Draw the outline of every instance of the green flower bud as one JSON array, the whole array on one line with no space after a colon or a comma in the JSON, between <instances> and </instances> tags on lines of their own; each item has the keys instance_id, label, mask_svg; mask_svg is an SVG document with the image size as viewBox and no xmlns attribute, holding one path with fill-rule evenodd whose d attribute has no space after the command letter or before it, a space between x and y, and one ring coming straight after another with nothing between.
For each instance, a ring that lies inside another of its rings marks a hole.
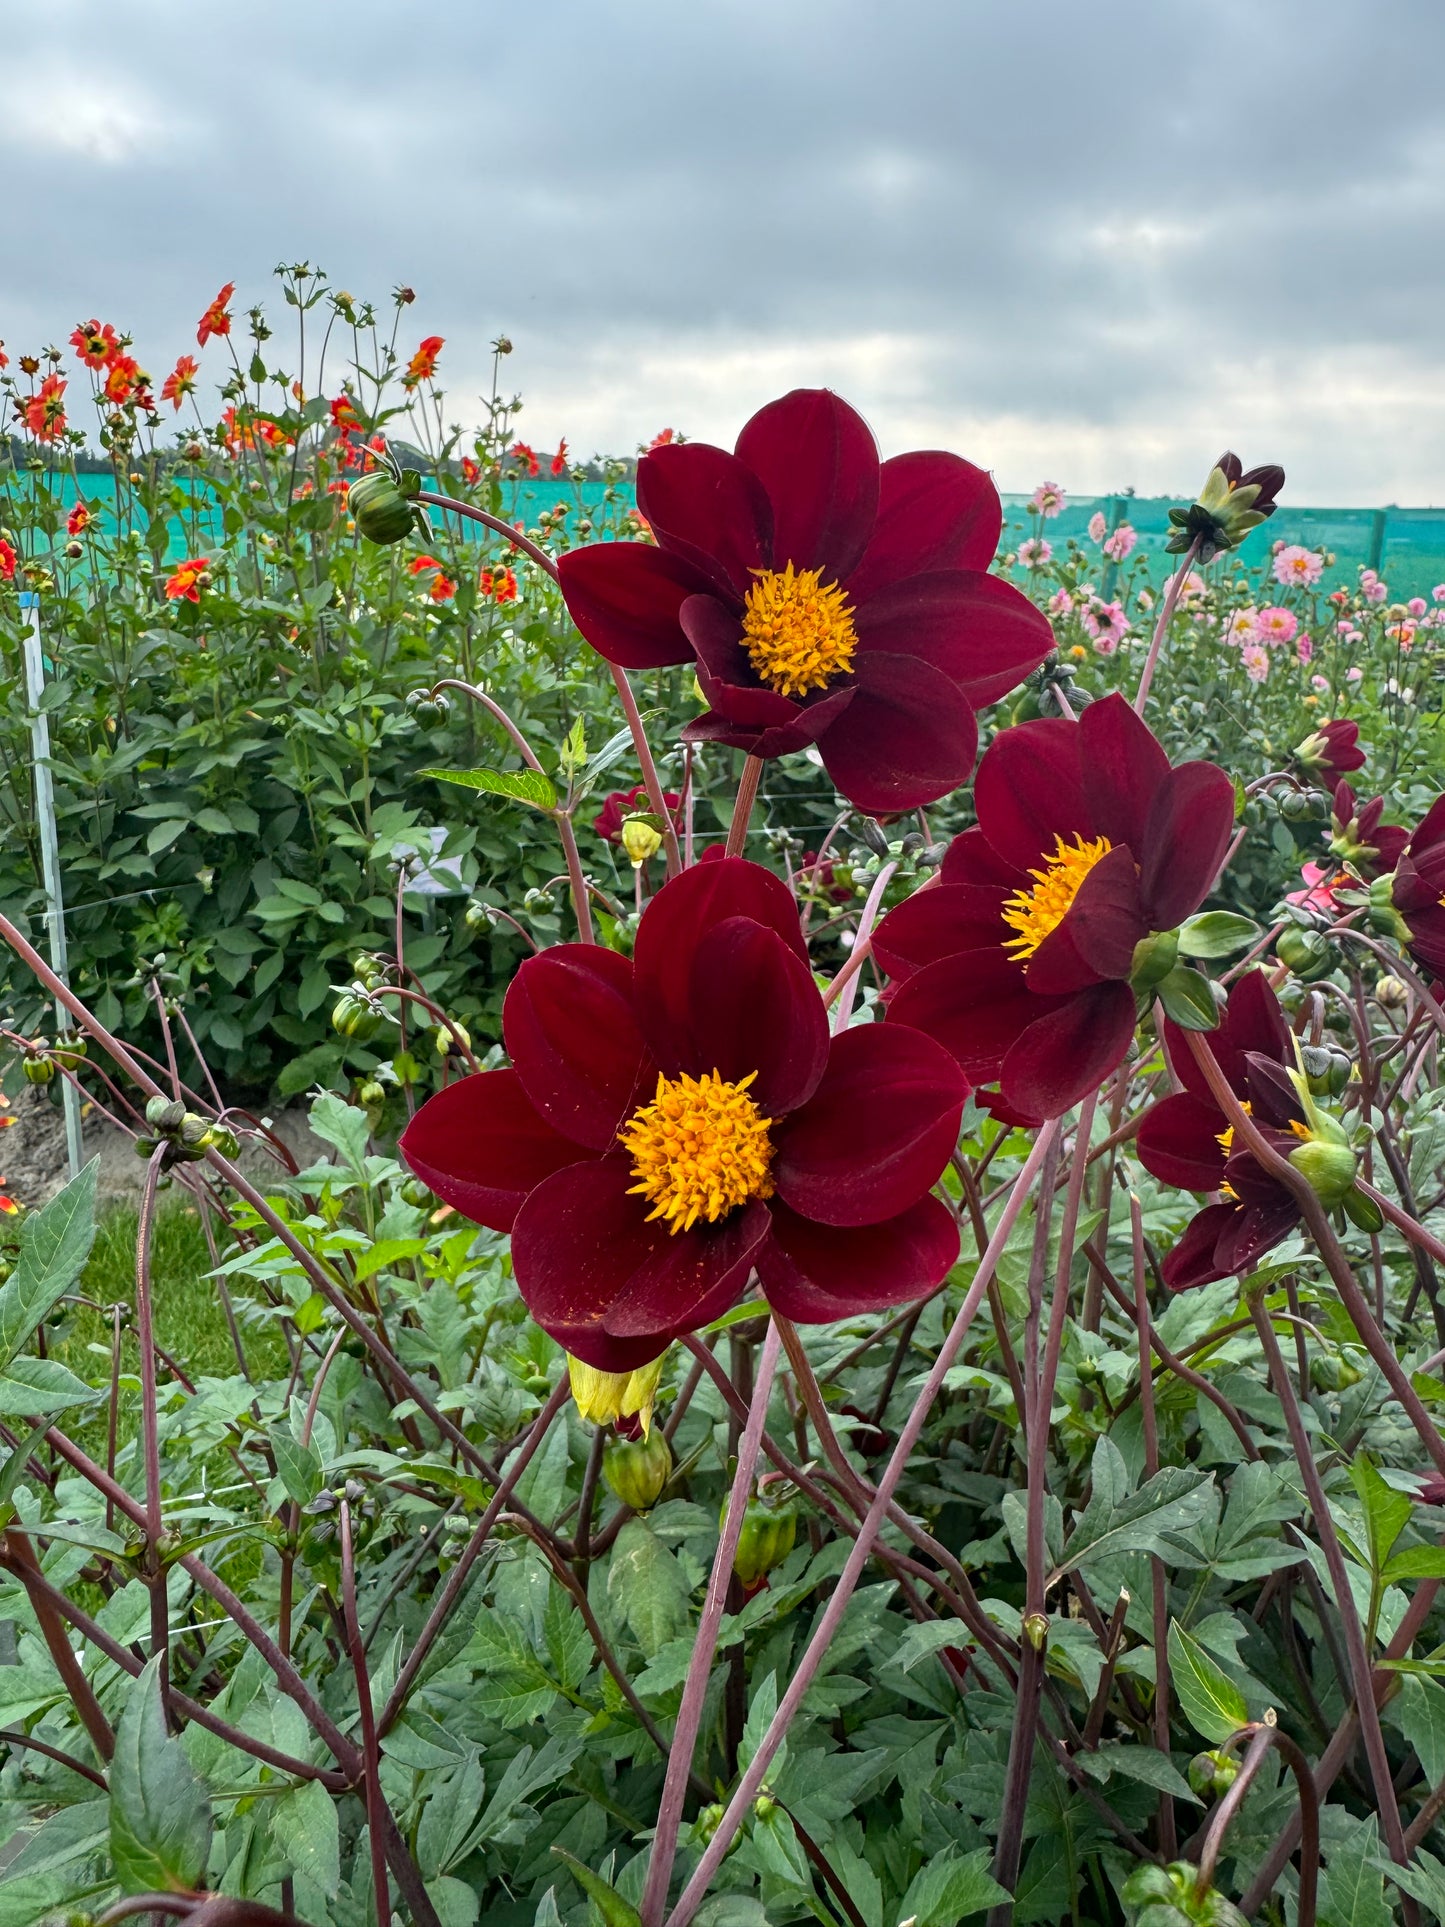
<instances>
[{"instance_id":1,"label":"green flower bud","mask_svg":"<svg viewBox=\"0 0 1445 1927\"><path fill-rule=\"evenodd\" d=\"M56 1071L56 1066L52 1057L39 1051L33 1051L26 1054L22 1059L22 1073L25 1080L33 1085L42 1086L48 1085L54 1078Z\"/></svg>"},{"instance_id":2,"label":"green flower bud","mask_svg":"<svg viewBox=\"0 0 1445 1927\"><path fill-rule=\"evenodd\" d=\"M1342 1126L1335 1120L1317 1112L1310 1122L1310 1136L1289 1153L1289 1162L1304 1175L1321 1202L1329 1208L1339 1206L1354 1186L1358 1165L1357 1157Z\"/></svg>"},{"instance_id":3,"label":"green flower bud","mask_svg":"<svg viewBox=\"0 0 1445 1927\"><path fill-rule=\"evenodd\" d=\"M1362 1376L1361 1370L1344 1353L1328 1352L1314 1356L1310 1362L1310 1380L1314 1389L1323 1392L1341 1391L1358 1382Z\"/></svg>"},{"instance_id":4,"label":"green flower bud","mask_svg":"<svg viewBox=\"0 0 1445 1927\"><path fill-rule=\"evenodd\" d=\"M1179 938L1177 931L1153 932L1134 946L1130 982L1135 992L1147 992L1159 984L1174 968L1178 960Z\"/></svg>"},{"instance_id":5,"label":"green flower bud","mask_svg":"<svg viewBox=\"0 0 1445 1927\"><path fill-rule=\"evenodd\" d=\"M400 1195L405 1202L415 1208L428 1208L435 1203L435 1196L427 1185L419 1179L412 1176L403 1181L400 1187Z\"/></svg>"},{"instance_id":6,"label":"green flower bud","mask_svg":"<svg viewBox=\"0 0 1445 1927\"><path fill-rule=\"evenodd\" d=\"M1304 982L1314 981L1328 973L1334 964L1330 948L1322 933L1292 925L1282 931L1276 943L1276 952L1282 962Z\"/></svg>"},{"instance_id":7,"label":"green flower bud","mask_svg":"<svg viewBox=\"0 0 1445 1927\"><path fill-rule=\"evenodd\" d=\"M797 1505L787 1501L774 1503L761 1493L751 1498L746 1506L734 1562L734 1571L745 1590L751 1593L759 1588L768 1574L785 1560L793 1549L796 1537ZM725 1501L721 1522L725 1528L727 1507Z\"/></svg>"},{"instance_id":8,"label":"green flower bud","mask_svg":"<svg viewBox=\"0 0 1445 1927\"><path fill-rule=\"evenodd\" d=\"M171 1135L179 1130L187 1115L185 1104L180 1099L168 1099L160 1094L148 1100L145 1110L145 1119L152 1131L161 1136Z\"/></svg>"},{"instance_id":9,"label":"green flower bud","mask_svg":"<svg viewBox=\"0 0 1445 1927\"><path fill-rule=\"evenodd\" d=\"M386 1102L386 1091L384 1086L374 1079L368 1079L361 1086L358 1092L358 1100L362 1107L369 1111L379 1111Z\"/></svg>"},{"instance_id":10,"label":"green flower bud","mask_svg":"<svg viewBox=\"0 0 1445 1927\"><path fill-rule=\"evenodd\" d=\"M1305 1046L1302 1051L1303 1066L1312 1093L1317 1096L1340 1096L1347 1087L1352 1067L1351 1059L1346 1053L1321 1046Z\"/></svg>"},{"instance_id":11,"label":"green flower bud","mask_svg":"<svg viewBox=\"0 0 1445 1927\"><path fill-rule=\"evenodd\" d=\"M645 1512L655 1504L673 1470L673 1457L668 1443L660 1429L652 1429L646 1438L612 1437L604 1450L602 1470L605 1481L615 1495L635 1512Z\"/></svg>"},{"instance_id":12,"label":"green flower bud","mask_svg":"<svg viewBox=\"0 0 1445 1927\"><path fill-rule=\"evenodd\" d=\"M1205 1751L1195 1756L1189 1764L1188 1773L1189 1782L1195 1793L1204 1799L1219 1798L1231 1786L1239 1773L1239 1763L1232 1755L1221 1751Z\"/></svg>"},{"instance_id":13,"label":"green flower bud","mask_svg":"<svg viewBox=\"0 0 1445 1927\"><path fill-rule=\"evenodd\" d=\"M409 471L397 477L383 467L352 481L348 492L347 506L360 534L377 545L390 545L404 540L416 529L418 513L413 499L419 488L419 478Z\"/></svg>"},{"instance_id":14,"label":"green flower bud","mask_svg":"<svg viewBox=\"0 0 1445 1927\"><path fill-rule=\"evenodd\" d=\"M493 927L497 919L496 913L492 907L479 899L473 898L468 902L464 914L464 924L469 931L476 932Z\"/></svg>"},{"instance_id":15,"label":"green flower bud","mask_svg":"<svg viewBox=\"0 0 1445 1927\"><path fill-rule=\"evenodd\" d=\"M1288 822L1302 822L1320 816L1328 800L1318 792L1310 791L1288 790L1278 798L1277 807L1280 817Z\"/></svg>"},{"instance_id":16,"label":"green flower bud","mask_svg":"<svg viewBox=\"0 0 1445 1927\"><path fill-rule=\"evenodd\" d=\"M364 998L349 991L342 994L333 1008L331 1019L333 1029L341 1036L364 1044L375 1035L381 1025L383 1013Z\"/></svg>"},{"instance_id":17,"label":"green flower bud","mask_svg":"<svg viewBox=\"0 0 1445 1927\"><path fill-rule=\"evenodd\" d=\"M624 817L620 832L622 846L634 869L639 869L662 845L662 836L651 816L643 815Z\"/></svg>"},{"instance_id":18,"label":"green flower bud","mask_svg":"<svg viewBox=\"0 0 1445 1927\"><path fill-rule=\"evenodd\" d=\"M461 1055L464 1050L470 1049L470 1035L467 1029L454 1018L448 1018L446 1024L438 1027L434 1034L434 1047L437 1055L444 1059L450 1055Z\"/></svg>"}]
</instances>

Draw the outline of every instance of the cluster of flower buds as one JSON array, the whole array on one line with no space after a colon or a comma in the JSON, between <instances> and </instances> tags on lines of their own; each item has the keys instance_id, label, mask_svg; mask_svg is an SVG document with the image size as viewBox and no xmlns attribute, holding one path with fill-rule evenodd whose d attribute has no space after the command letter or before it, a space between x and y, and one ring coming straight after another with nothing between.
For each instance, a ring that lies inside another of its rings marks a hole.
<instances>
[{"instance_id":1,"label":"cluster of flower buds","mask_svg":"<svg viewBox=\"0 0 1445 1927\"><path fill-rule=\"evenodd\" d=\"M157 1095L146 1102L145 1119L150 1134L138 1136L133 1147L138 1157L149 1158L164 1146L166 1163L201 1161L212 1148L228 1158L235 1158L239 1148L237 1137L228 1127L189 1111L182 1100Z\"/></svg>"},{"instance_id":2,"label":"cluster of flower buds","mask_svg":"<svg viewBox=\"0 0 1445 1927\"><path fill-rule=\"evenodd\" d=\"M1247 1918L1226 1896L1207 1886L1201 1890L1199 1868L1187 1861L1174 1861L1165 1866L1147 1865L1136 1869L1125 1882L1120 1892L1134 1927L1247 1927Z\"/></svg>"}]
</instances>

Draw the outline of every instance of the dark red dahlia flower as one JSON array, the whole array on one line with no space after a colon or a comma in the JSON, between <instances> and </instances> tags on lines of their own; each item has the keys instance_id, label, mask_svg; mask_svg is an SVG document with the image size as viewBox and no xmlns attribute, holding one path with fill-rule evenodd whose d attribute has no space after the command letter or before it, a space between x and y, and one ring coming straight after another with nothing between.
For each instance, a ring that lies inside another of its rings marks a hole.
<instances>
[{"instance_id":1,"label":"dark red dahlia flower","mask_svg":"<svg viewBox=\"0 0 1445 1927\"><path fill-rule=\"evenodd\" d=\"M1279 1243L1300 1220L1300 1204L1286 1187L1268 1175L1248 1151L1232 1151L1232 1129L1198 1065L1185 1034L1166 1020L1163 1032L1170 1062L1184 1090L1153 1105L1144 1115L1136 1142L1144 1167L1163 1182L1192 1192L1224 1192L1224 1201L1200 1209L1162 1265L1164 1283L1174 1291L1202 1285L1249 1270L1263 1253ZM1210 1035L1209 1045L1227 1081L1268 1139L1287 1156L1309 1137L1305 1111L1288 1074L1295 1064L1292 1034L1264 972L1248 972L1233 986L1220 1027Z\"/></svg>"},{"instance_id":2,"label":"dark red dahlia flower","mask_svg":"<svg viewBox=\"0 0 1445 1927\"><path fill-rule=\"evenodd\" d=\"M1386 801L1378 794L1361 809L1349 784L1342 779L1334 789L1330 851L1343 862L1347 862L1366 882L1395 871L1410 836L1407 829L1380 821Z\"/></svg>"},{"instance_id":3,"label":"dark red dahlia flower","mask_svg":"<svg viewBox=\"0 0 1445 1927\"><path fill-rule=\"evenodd\" d=\"M595 832L606 841L616 844L620 842L624 816L629 814L650 812L651 806L645 787L639 784L628 792L615 792L609 793L600 812L593 820L592 826ZM664 803L669 814L675 818L681 802L679 794L664 791Z\"/></svg>"},{"instance_id":4,"label":"dark red dahlia flower","mask_svg":"<svg viewBox=\"0 0 1445 1927\"><path fill-rule=\"evenodd\" d=\"M940 886L923 890L887 915L874 935L873 952L895 981L889 1016L939 1039L976 1084L998 1079L1008 1116L1034 1121L1063 1113L1122 1062L1134 1033L1138 987L1158 980L1157 962L1171 947L1146 940L1173 931L1200 906L1213 883L1229 841L1234 815L1234 788L1222 769L1202 761L1171 768L1162 746L1117 693L1086 707L1078 721L1043 719L1002 731L982 760L974 790L979 825L955 839L940 871Z\"/></svg>"},{"instance_id":5,"label":"dark red dahlia flower","mask_svg":"<svg viewBox=\"0 0 1445 1927\"><path fill-rule=\"evenodd\" d=\"M632 962L598 945L559 945L523 962L507 993L502 1024L512 1067L464 1078L427 1102L400 1142L406 1161L439 1195L477 1222L512 1234L513 1273L533 1317L571 1353L604 1372L627 1372L655 1358L674 1337L709 1323L737 1301L755 1270L772 1305L798 1322L823 1322L919 1297L939 1283L958 1254L954 1215L930 1192L955 1146L968 1084L944 1048L899 1024L863 1025L831 1037L790 892L771 872L736 858L696 866L663 887L641 918Z\"/></svg>"},{"instance_id":6,"label":"dark red dahlia flower","mask_svg":"<svg viewBox=\"0 0 1445 1927\"><path fill-rule=\"evenodd\" d=\"M1358 745L1359 725L1351 720L1340 719L1327 722L1297 745L1293 752L1294 762L1328 786L1365 765L1366 754Z\"/></svg>"},{"instance_id":7,"label":"dark red dahlia flower","mask_svg":"<svg viewBox=\"0 0 1445 1927\"><path fill-rule=\"evenodd\" d=\"M797 390L761 410L743 427L734 453L703 443L669 444L649 450L638 466L637 503L657 542L590 544L560 558L560 580L570 613L586 640L616 666L641 669L694 661L709 710L683 732L691 742L719 742L768 759L815 744L836 787L861 809L881 815L929 804L967 780L978 748L974 706L997 700L1040 664L1053 645L1048 621L1018 590L988 573L1002 527L999 497L988 474L953 454L921 450L882 462L863 418L827 390Z\"/></svg>"}]
</instances>

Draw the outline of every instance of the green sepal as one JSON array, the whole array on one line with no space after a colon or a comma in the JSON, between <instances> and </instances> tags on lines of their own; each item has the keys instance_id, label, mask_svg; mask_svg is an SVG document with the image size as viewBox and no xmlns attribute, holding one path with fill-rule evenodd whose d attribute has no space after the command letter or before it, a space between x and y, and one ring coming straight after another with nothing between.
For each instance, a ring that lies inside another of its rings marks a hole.
<instances>
[{"instance_id":1,"label":"green sepal","mask_svg":"<svg viewBox=\"0 0 1445 1927\"><path fill-rule=\"evenodd\" d=\"M1156 994L1170 1020L1183 1029L1199 1032L1212 1031L1219 1026L1220 1017L1211 982L1201 973L1184 965L1176 965L1158 984Z\"/></svg>"}]
</instances>

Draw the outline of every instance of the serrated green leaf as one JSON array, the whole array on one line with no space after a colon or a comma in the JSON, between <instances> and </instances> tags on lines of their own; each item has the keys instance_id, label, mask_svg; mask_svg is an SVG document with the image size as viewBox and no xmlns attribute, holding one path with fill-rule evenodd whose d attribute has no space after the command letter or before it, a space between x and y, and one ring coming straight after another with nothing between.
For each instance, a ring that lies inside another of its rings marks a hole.
<instances>
[{"instance_id":1,"label":"serrated green leaf","mask_svg":"<svg viewBox=\"0 0 1445 1927\"><path fill-rule=\"evenodd\" d=\"M420 776L522 802L532 807L550 811L557 806L557 793L552 781L541 771L500 772L484 768L468 771L449 771L432 768L419 771Z\"/></svg>"},{"instance_id":2,"label":"serrated green leaf","mask_svg":"<svg viewBox=\"0 0 1445 1927\"><path fill-rule=\"evenodd\" d=\"M1105 1481L1102 1489L1096 1486L1086 1510L1080 1515L1065 1545L1063 1557L1049 1579L1050 1585L1085 1561L1132 1552L1168 1553L1167 1535L1195 1522L1207 1506L1212 1477L1190 1467L1165 1467L1134 1494L1122 1494L1115 1483ZM1110 1450L1123 1466L1116 1447Z\"/></svg>"},{"instance_id":3,"label":"serrated green leaf","mask_svg":"<svg viewBox=\"0 0 1445 1927\"><path fill-rule=\"evenodd\" d=\"M1377 1575L1382 1571L1397 1540L1412 1516L1413 1504L1408 1495L1388 1485L1367 1455L1359 1453L1349 1467L1350 1478L1363 1508L1369 1557L1367 1562Z\"/></svg>"},{"instance_id":4,"label":"serrated green leaf","mask_svg":"<svg viewBox=\"0 0 1445 1927\"><path fill-rule=\"evenodd\" d=\"M115 1753L109 1769L111 1854L117 1879L126 1893L190 1891L200 1883L206 1869L212 1830L210 1803L179 1739L167 1737L162 1710L157 1654L136 1679L117 1729Z\"/></svg>"},{"instance_id":5,"label":"serrated green leaf","mask_svg":"<svg viewBox=\"0 0 1445 1927\"><path fill-rule=\"evenodd\" d=\"M1171 1682L1186 1717L1204 1739L1217 1746L1249 1721L1248 1709L1243 1694L1199 1644L1177 1621L1171 1621L1168 1637L1168 1654Z\"/></svg>"},{"instance_id":6,"label":"serrated green leaf","mask_svg":"<svg viewBox=\"0 0 1445 1927\"><path fill-rule=\"evenodd\" d=\"M11 1275L0 1288L0 1372L14 1359L58 1301L72 1289L87 1260L95 1235L94 1205L99 1159L95 1158L54 1197L20 1225L19 1256Z\"/></svg>"},{"instance_id":7,"label":"serrated green leaf","mask_svg":"<svg viewBox=\"0 0 1445 1927\"><path fill-rule=\"evenodd\" d=\"M605 1880L561 1846L553 1845L552 1852L565 1863L579 1884L599 1908L607 1927L640 1927L640 1916L637 1910Z\"/></svg>"},{"instance_id":8,"label":"serrated green leaf","mask_svg":"<svg viewBox=\"0 0 1445 1927\"><path fill-rule=\"evenodd\" d=\"M609 1601L628 1625L646 1658L651 1659L684 1630L688 1619L690 1588L674 1556L642 1519L629 1519L618 1535L609 1563L607 1587Z\"/></svg>"},{"instance_id":9,"label":"serrated green leaf","mask_svg":"<svg viewBox=\"0 0 1445 1927\"><path fill-rule=\"evenodd\" d=\"M984 1847L963 1856L955 1856L952 1848L930 1859L913 1879L899 1906L899 1920L915 1919L918 1927L954 1927L966 1917L1009 1901L1008 1893L989 1874L990 1853Z\"/></svg>"},{"instance_id":10,"label":"serrated green leaf","mask_svg":"<svg viewBox=\"0 0 1445 1927\"><path fill-rule=\"evenodd\" d=\"M337 1895L340 1884L339 1817L335 1799L319 1781L303 1781L269 1806L269 1834L296 1872L315 1882L329 1898Z\"/></svg>"},{"instance_id":11,"label":"serrated green leaf","mask_svg":"<svg viewBox=\"0 0 1445 1927\"><path fill-rule=\"evenodd\" d=\"M309 1442L304 1445L295 1438L288 1427L278 1426L270 1430L269 1437L277 1472L290 1500L303 1507L318 1495L323 1482L323 1470L320 1456Z\"/></svg>"},{"instance_id":12,"label":"serrated green leaf","mask_svg":"<svg viewBox=\"0 0 1445 1927\"><path fill-rule=\"evenodd\" d=\"M0 1415L33 1419L91 1403L101 1396L98 1390L88 1385L56 1360L16 1356L0 1378Z\"/></svg>"}]
</instances>

